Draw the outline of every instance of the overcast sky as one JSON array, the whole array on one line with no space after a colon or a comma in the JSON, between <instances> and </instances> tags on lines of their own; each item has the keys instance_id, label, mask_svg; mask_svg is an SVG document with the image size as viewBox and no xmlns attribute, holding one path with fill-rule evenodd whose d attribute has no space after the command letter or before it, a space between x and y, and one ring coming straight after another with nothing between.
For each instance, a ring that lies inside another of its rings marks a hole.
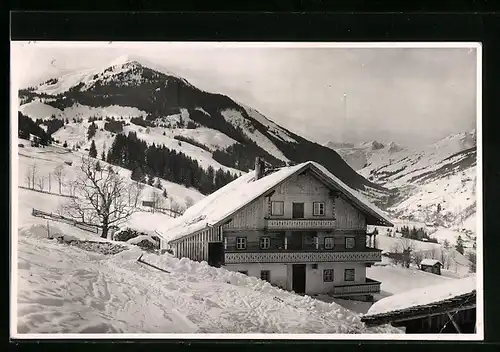
<instances>
[{"instance_id":1,"label":"overcast sky","mask_svg":"<svg viewBox=\"0 0 500 352\"><path fill-rule=\"evenodd\" d=\"M411 147L429 143L451 134L470 130L475 127L476 103L476 49L460 48L306 48L241 47L200 45L183 46L178 44L154 43L59 44L25 43L12 45L13 80L22 87L33 85L52 77L79 69L99 67L122 55L131 55L160 64L204 90L223 93L258 110L272 120L295 132L319 142L347 140L356 142L373 140L394 141Z\"/></svg>"}]
</instances>

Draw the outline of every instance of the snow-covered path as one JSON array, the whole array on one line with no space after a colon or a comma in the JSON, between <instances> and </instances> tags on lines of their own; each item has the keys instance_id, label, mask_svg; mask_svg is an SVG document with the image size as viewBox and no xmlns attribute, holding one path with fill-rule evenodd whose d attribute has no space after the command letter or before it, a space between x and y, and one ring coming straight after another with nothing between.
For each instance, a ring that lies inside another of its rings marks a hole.
<instances>
[{"instance_id":1,"label":"snow-covered path","mask_svg":"<svg viewBox=\"0 0 500 352\"><path fill-rule=\"evenodd\" d=\"M111 256L86 251L72 245L60 243L46 238L46 230L41 224L20 229L18 233L17 293L18 333L288 333L400 333L392 327L366 328L357 314L340 307L278 289L259 279L184 259L179 260L169 255L144 254L144 260L168 270L170 274L159 271L135 261L143 253L138 247L130 246L127 250Z\"/></svg>"}]
</instances>

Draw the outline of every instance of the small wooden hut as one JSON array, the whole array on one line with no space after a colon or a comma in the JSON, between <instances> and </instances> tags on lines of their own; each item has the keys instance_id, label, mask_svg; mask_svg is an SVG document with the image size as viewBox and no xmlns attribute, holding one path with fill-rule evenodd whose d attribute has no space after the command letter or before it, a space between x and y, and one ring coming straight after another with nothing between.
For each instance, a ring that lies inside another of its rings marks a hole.
<instances>
[{"instance_id":1,"label":"small wooden hut","mask_svg":"<svg viewBox=\"0 0 500 352\"><path fill-rule=\"evenodd\" d=\"M439 260L433 259L423 259L420 263L420 268L421 270L439 275L441 275L441 268L443 265Z\"/></svg>"}]
</instances>

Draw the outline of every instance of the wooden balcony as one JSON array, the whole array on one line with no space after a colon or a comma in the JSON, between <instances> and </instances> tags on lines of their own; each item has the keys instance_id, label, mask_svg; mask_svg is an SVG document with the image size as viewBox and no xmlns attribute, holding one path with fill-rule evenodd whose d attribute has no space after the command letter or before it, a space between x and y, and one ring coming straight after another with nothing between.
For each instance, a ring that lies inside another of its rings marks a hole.
<instances>
[{"instance_id":1,"label":"wooden balcony","mask_svg":"<svg viewBox=\"0 0 500 352\"><path fill-rule=\"evenodd\" d=\"M306 263L329 262L357 262L372 263L381 261L381 251L377 249L367 248L364 250L354 250L350 251L318 250L305 251L295 250L274 250L248 251L246 250L225 252L225 264L248 263Z\"/></svg>"},{"instance_id":2,"label":"wooden balcony","mask_svg":"<svg viewBox=\"0 0 500 352\"><path fill-rule=\"evenodd\" d=\"M265 225L267 230L316 230L320 229L329 230L333 230L335 225L335 219L266 219Z\"/></svg>"},{"instance_id":3,"label":"wooden balcony","mask_svg":"<svg viewBox=\"0 0 500 352\"><path fill-rule=\"evenodd\" d=\"M345 296L359 295L372 294L376 294L380 293L381 282L372 279L366 278L366 281L364 283L346 284L339 286L335 286L333 292L333 296L340 296L338 297Z\"/></svg>"}]
</instances>

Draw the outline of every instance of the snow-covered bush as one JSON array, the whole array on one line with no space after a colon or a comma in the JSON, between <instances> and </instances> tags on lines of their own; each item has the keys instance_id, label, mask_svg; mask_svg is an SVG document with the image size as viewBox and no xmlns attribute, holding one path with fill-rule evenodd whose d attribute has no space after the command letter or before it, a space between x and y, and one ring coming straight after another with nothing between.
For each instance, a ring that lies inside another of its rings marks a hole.
<instances>
[{"instance_id":1,"label":"snow-covered bush","mask_svg":"<svg viewBox=\"0 0 500 352\"><path fill-rule=\"evenodd\" d=\"M145 235L144 233L140 233L139 231L129 228L125 228L118 231L114 233L113 238L115 241L119 241L126 242L131 239L139 236L140 235Z\"/></svg>"}]
</instances>

